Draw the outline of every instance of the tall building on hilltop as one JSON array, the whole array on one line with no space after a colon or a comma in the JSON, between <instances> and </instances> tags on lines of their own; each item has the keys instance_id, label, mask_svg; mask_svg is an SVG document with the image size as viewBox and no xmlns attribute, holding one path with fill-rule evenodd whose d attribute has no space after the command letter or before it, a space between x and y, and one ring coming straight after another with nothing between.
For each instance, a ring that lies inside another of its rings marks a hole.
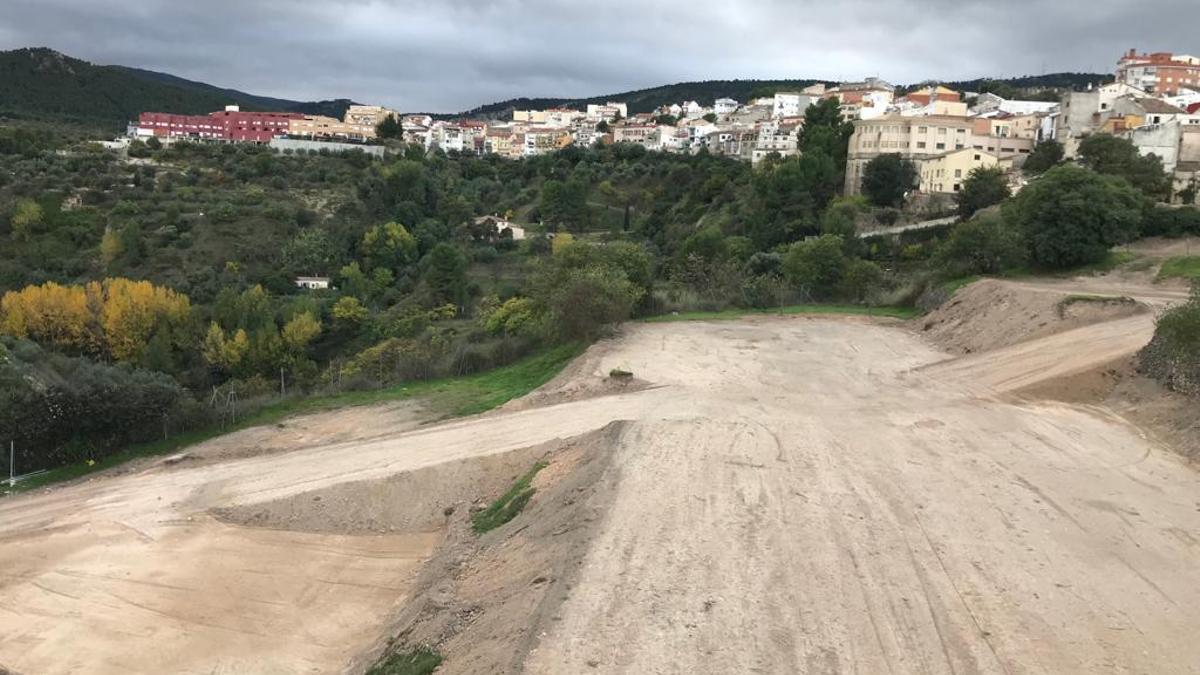
<instances>
[{"instance_id":1,"label":"tall building on hilltop","mask_svg":"<svg viewBox=\"0 0 1200 675\"><path fill-rule=\"evenodd\" d=\"M1135 49L1131 49L1118 60L1117 81L1134 86L1148 93L1157 94L1174 94L1183 89L1200 90L1200 58L1188 55L1176 55L1165 52L1138 54Z\"/></svg>"}]
</instances>

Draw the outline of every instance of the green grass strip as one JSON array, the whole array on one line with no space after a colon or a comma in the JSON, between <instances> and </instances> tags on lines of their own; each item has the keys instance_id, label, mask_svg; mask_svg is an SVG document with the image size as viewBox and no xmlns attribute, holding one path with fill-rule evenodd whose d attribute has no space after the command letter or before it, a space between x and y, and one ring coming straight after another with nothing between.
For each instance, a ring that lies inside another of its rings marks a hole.
<instances>
[{"instance_id":1,"label":"green grass strip","mask_svg":"<svg viewBox=\"0 0 1200 675\"><path fill-rule=\"evenodd\" d=\"M478 534L482 534L492 530L514 519L523 509L536 491L531 484L535 475L549 464L545 462L537 462L532 469L516 481L510 489L492 503L485 509L476 513L472 517L472 524L474 531Z\"/></svg>"},{"instance_id":2,"label":"green grass strip","mask_svg":"<svg viewBox=\"0 0 1200 675\"><path fill-rule=\"evenodd\" d=\"M708 312L698 311L655 316L642 319L643 322L652 323L683 321L716 320L733 320L748 316L761 315L806 315L839 314L881 316L904 319L916 318L921 312L915 308L894 306L833 305L819 304L805 304L774 308L752 309L735 309Z\"/></svg>"},{"instance_id":3,"label":"green grass strip","mask_svg":"<svg viewBox=\"0 0 1200 675\"><path fill-rule=\"evenodd\" d=\"M434 672L443 661L443 657L435 651L425 647L420 647L416 649L390 654L368 670L366 675L428 675Z\"/></svg>"},{"instance_id":4,"label":"green grass strip","mask_svg":"<svg viewBox=\"0 0 1200 675\"><path fill-rule=\"evenodd\" d=\"M1162 264L1157 275L1157 280L1162 280L1174 278L1179 278L1191 281L1200 280L1200 256L1179 256L1169 258Z\"/></svg>"}]
</instances>

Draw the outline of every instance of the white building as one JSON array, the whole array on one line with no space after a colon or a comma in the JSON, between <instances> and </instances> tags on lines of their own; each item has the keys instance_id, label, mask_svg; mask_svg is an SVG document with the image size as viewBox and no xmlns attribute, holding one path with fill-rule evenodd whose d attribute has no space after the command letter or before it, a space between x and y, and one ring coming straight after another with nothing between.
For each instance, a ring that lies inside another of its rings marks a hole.
<instances>
[{"instance_id":1,"label":"white building","mask_svg":"<svg viewBox=\"0 0 1200 675\"><path fill-rule=\"evenodd\" d=\"M731 114L737 111L739 104L736 100L729 98L719 98L714 103L713 111L719 116L723 116Z\"/></svg>"},{"instance_id":2,"label":"white building","mask_svg":"<svg viewBox=\"0 0 1200 675\"><path fill-rule=\"evenodd\" d=\"M297 276L294 281L295 287L311 290L319 290L328 289L330 285L330 277L325 277Z\"/></svg>"},{"instance_id":3,"label":"white building","mask_svg":"<svg viewBox=\"0 0 1200 675\"><path fill-rule=\"evenodd\" d=\"M628 118L628 113L627 104L620 102L608 102L602 105L592 104L587 105L586 119L591 122L596 123L603 121L610 122L620 118Z\"/></svg>"}]
</instances>

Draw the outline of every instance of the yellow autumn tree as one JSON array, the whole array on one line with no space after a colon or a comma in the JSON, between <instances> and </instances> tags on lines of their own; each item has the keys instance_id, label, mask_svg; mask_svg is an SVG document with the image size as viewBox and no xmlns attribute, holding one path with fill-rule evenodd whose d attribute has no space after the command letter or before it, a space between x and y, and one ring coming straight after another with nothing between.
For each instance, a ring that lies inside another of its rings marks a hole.
<instances>
[{"instance_id":1,"label":"yellow autumn tree","mask_svg":"<svg viewBox=\"0 0 1200 675\"><path fill-rule=\"evenodd\" d=\"M107 266L112 264L116 260L124 253L124 244L120 236L115 230L109 229L104 233L100 246L100 250L103 263Z\"/></svg>"},{"instance_id":2,"label":"yellow autumn tree","mask_svg":"<svg viewBox=\"0 0 1200 675\"><path fill-rule=\"evenodd\" d=\"M228 338L217 322L212 322L201 344L201 353L206 362L227 372L234 372L242 363L250 349L250 339L244 330L239 329Z\"/></svg>"},{"instance_id":3,"label":"yellow autumn tree","mask_svg":"<svg viewBox=\"0 0 1200 675\"><path fill-rule=\"evenodd\" d=\"M103 302L100 321L109 353L117 360L124 361L133 359L141 352L157 330L174 328L185 322L190 312L190 302L186 295L179 294L168 288L156 286L147 281L133 281L121 278L104 280L102 288Z\"/></svg>"},{"instance_id":4,"label":"yellow autumn tree","mask_svg":"<svg viewBox=\"0 0 1200 675\"><path fill-rule=\"evenodd\" d=\"M20 338L26 338L61 349L84 351L90 351L98 344L98 337L90 332L93 323L84 289L78 286L63 286L53 282L48 282L39 286L29 286L19 291L6 292L0 302L0 332Z\"/></svg>"},{"instance_id":5,"label":"yellow autumn tree","mask_svg":"<svg viewBox=\"0 0 1200 675\"><path fill-rule=\"evenodd\" d=\"M0 301L0 332L66 350L100 354L107 352L114 360L125 361L137 358L157 331L175 329L186 321L190 313L190 302L186 296L148 282L117 278L89 283L85 286L64 286L51 282L6 293Z\"/></svg>"},{"instance_id":6,"label":"yellow autumn tree","mask_svg":"<svg viewBox=\"0 0 1200 675\"><path fill-rule=\"evenodd\" d=\"M310 312L299 313L285 325L282 331L282 339L288 350L294 355L301 355L311 341L321 333L321 324Z\"/></svg>"}]
</instances>

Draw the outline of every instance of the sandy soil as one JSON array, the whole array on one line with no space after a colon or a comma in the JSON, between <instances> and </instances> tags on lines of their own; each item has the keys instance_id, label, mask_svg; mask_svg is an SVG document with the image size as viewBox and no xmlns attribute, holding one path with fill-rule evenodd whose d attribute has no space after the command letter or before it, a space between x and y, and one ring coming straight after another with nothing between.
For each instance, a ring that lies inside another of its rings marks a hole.
<instances>
[{"instance_id":1,"label":"sandy soil","mask_svg":"<svg viewBox=\"0 0 1200 675\"><path fill-rule=\"evenodd\" d=\"M1111 300L1078 302L1064 301L1071 294L1085 295L1083 281L1070 282L1066 285L1025 284L995 279L984 279L961 289L950 299L919 320L921 329L927 338L948 351L967 354L988 351L1047 336L1063 331L1148 312L1147 306L1117 293L1103 293L1114 296Z\"/></svg>"},{"instance_id":2,"label":"sandy soil","mask_svg":"<svg viewBox=\"0 0 1200 675\"><path fill-rule=\"evenodd\" d=\"M441 673L1145 672L1200 673L1200 476L1120 416L1098 407L1014 400L1009 393L1118 360L1147 339L1153 316L1147 312L962 357L942 352L909 329L863 318L765 317L734 322L642 324L595 348L554 389L568 393L563 402L333 443L312 442L293 452L195 464L180 463L0 501L0 666L26 673L267 673L360 672L388 635L440 645L448 657ZM469 504L494 497L534 457L559 456L524 515L480 540L465 530ZM611 392L599 383L613 367L630 371L649 388Z\"/></svg>"}]
</instances>

